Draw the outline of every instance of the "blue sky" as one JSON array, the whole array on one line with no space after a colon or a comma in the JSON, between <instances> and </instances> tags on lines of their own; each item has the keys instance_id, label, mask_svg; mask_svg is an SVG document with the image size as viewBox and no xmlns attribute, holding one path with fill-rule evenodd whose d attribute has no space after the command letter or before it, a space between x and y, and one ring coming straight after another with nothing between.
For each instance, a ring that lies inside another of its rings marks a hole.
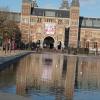
<instances>
[{"instance_id":1,"label":"blue sky","mask_svg":"<svg viewBox=\"0 0 100 100\"><path fill-rule=\"evenodd\" d=\"M100 17L100 6L99 6L100 4L100 0L80 0L80 14L81 16L92 17ZM11 11L16 11L20 12L21 6L21 1L23 0L0 0L0 8L4 7L8 7ZM37 2L39 6L39 7L52 8L58 8L60 5L62 0L37 0ZM67 0L70 2L71 2L71 0Z\"/></svg>"}]
</instances>

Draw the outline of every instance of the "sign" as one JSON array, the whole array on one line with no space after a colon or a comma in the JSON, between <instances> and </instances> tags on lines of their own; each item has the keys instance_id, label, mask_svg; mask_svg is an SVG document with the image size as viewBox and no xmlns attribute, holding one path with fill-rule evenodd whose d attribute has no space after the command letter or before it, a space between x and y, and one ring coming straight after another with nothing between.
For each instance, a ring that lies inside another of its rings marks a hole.
<instances>
[{"instance_id":1,"label":"sign","mask_svg":"<svg viewBox=\"0 0 100 100\"><path fill-rule=\"evenodd\" d=\"M45 33L46 34L55 34L56 30L56 24L54 23L45 23L45 31L44 29Z\"/></svg>"}]
</instances>

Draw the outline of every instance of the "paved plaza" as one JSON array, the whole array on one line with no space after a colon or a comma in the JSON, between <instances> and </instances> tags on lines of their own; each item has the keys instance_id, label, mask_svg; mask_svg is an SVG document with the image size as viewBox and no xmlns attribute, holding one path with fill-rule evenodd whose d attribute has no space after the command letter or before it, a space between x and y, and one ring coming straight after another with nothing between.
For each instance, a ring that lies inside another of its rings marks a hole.
<instances>
[{"instance_id":1,"label":"paved plaza","mask_svg":"<svg viewBox=\"0 0 100 100\"><path fill-rule=\"evenodd\" d=\"M21 96L15 95L4 93L0 93L0 100L29 100L31 99L27 98Z\"/></svg>"},{"instance_id":2,"label":"paved plaza","mask_svg":"<svg viewBox=\"0 0 100 100\"><path fill-rule=\"evenodd\" d=\"M9 65L18 61L23 57L31 53L31 51L17 51L9 53L6 53L5 55L5 53L1 51L0 54L0 70L1 70Z\"/></svg>"}]
</instances>

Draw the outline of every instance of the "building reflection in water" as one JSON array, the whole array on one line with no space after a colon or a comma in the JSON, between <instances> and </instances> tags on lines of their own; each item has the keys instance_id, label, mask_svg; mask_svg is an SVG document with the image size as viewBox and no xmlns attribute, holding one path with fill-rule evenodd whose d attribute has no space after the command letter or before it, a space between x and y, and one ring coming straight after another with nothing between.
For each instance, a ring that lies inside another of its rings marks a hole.
<instances>
[{"instance_id":1,"label":"building reflection in water","mask_svg":"<svg viewBox=\"0 0 100 100\"><path fill-rule=\"evenodd\" d=\"M24 95L32 93L32 91L37 91L46 93L50 94L55 95L55 100L65 100L63 99L67 96L68 99L66 100L72 100L74 89L75 72L76 64L76 57L67 57L62 55L40 54L35 54L33 55L27 56L27 57L22 59L17 69L16 80L16 91L18 95Z\"/></svg>"},{"instance_id":2,"label":"building reflection in water","mask_svg":"<svg viewBox=\"0 0 100 100\"><path fill-rule=\"evenodd\" d=\"M79 58L79 63L78 64L79 68L78 66L77 80L77 89L79 89L87 91L90 90L88 91L93 90L100 90L100 77L99 79L100 73L100 59L96 57L94 58L90 58L82 57L84 58Z\"/></svg>"},{"instance_id":3,"label":"building reflection in water","mask_svg":"<svg viewBox=\"0 0 100 100\"><path fill-rule=\"evenodd\" d=\"M65 94L67 98L67 100L72 100L73 98L74 89L75 79L76 65L77 57L73 57L69 56L67 60L67 71L65 85L65 93L67 94Z\"/></svg>"},{"instance_id":4,"label":"building reflection in water","mask_svg":"<svg viewBox=\"0 0 100 100\"><path fill-rule=\"evenodd\" d=\"M46 100L74 100L74 94L76 91L74 90L83 91L87 91L100 90L100 77L99 79L100 73L100 59L96 57L93 58L85 57L66 56L58 54L59 55L53 54L31 54L33 55L28 55L28 56L20 60L19 63L17 63L6 69L0 72L0 91L2 91L4 89L10 89L5 87L9 86L7 85L11 86L16 84L16 94L24 96L32 97L33 100L39 100L42 98L40 97L45 97ZM34 97L38 96L37 97L37 98ZM77 100L79 100L78 97Z\"/></svg>"},{"instance_id":5,"label":"building reflection in water","mask_svg":"<svg viewBox=\"0 0 100 100\"><path fill-rule=\"evenodd\" d=\"M15 86L16 82L15 78L16 80L16 69L19 63L13 63L15 64L8 65L7 64L6 69L2 70L0 70L0 92L4 92L13 93L17 93L13 90L16 90Z\"/></svg>"}]
</instances>

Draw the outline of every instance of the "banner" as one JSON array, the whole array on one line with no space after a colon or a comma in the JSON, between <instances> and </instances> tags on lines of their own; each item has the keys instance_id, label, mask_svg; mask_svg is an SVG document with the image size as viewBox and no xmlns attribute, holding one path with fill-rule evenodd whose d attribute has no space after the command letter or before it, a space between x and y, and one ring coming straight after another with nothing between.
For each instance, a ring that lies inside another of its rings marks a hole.
<instances>
[{"instance_id":1,"label":"banner","mask_svg":"<svg viewBox=\"0 0 100 100\"><path fill-rule=\"evenodd\" d=\"M55 34L56 30L56 24L54 23L45 23L45 34Z\"/></svg>"}]
</instances>

